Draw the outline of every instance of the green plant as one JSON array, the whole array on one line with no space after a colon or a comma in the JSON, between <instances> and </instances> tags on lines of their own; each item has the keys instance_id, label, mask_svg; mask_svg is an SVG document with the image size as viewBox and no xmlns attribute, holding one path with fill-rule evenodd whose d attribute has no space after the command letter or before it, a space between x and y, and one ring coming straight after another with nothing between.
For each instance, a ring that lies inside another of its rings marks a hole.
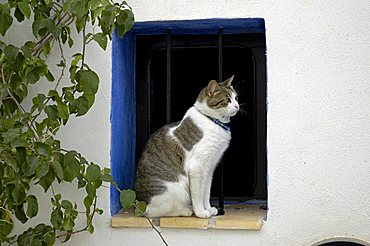
<instances>
[{"instance_id":1,"label":"green plant","mask_svg":"<svg viewBox=\"0 0 370 246\"><path fill-rule=\"evenodd\" d=\"M115 28L121 37L133 27L134 18L131 9L126 2L118 3L108 0L13 0L0 4L0 35L5 36L15 21L22 22L27 19L31 21L33 34L37 41L32 36L20 47L0 40L0 184L0 242L22 245L53 245L57 237L67 241L75 233L86 231L93 233L94 227L92 222L94 215L104 213L97 205L96 191L106 182L118 188L111 176L109 168L102 168L98 165L88 161L77 151L63 149L60 141L55 136L60 128L67 124L70 117L77 117L85 115L93 105L100 82L99 77L85 61L86 45L94 41L105 50ZM38 214L38 197L29 191L32 185L40 185L46 193L50 188L53 194L51 198L50 225L42 224L29 228L19 235L11 236L14 218L24 223ZM53 187L54 182L76 184L76 189L85 189L86 195L83 200L84 209L77 207L77 203L64 198L61 194L55 194ZM125 209L134 206L136 215L141 215L146 209L145 203L136 201L135 194L132 190L123 190L121 194L121 203ZM45 83L46 79L54 84L53 88L46 93L41 92L32 98L32 104L29 110L22 104L27 97L29 85L37 83ZM70 59L64 56L64 50L73 46L77 35L73 35L73 25L82 40L82 51L73 55ZM86 217L86 226L80 229L75 228L75 223L78 213L84 213ZM50 64L47 59L52 51L59 49L60 60L58 64ZM60 74L56 79L50 69L52 65L59 67Z\"/></svg>"}]
</instances>

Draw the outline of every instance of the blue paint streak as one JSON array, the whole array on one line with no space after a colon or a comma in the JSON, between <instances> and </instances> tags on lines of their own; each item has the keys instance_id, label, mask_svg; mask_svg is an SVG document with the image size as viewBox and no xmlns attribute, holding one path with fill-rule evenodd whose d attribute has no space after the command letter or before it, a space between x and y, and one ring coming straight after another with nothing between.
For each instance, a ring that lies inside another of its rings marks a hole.
<instances>
[{"instance_id":1,"label":"blue paint streak","mask_svg":"<svg viewBox=\"0 0 370 246\"><path fill-rule=\"evenodd\" d=\"M246 19L217 19L195 20L167 21L136 22L132 31L128 32L122 39L115 32L113 36L112 47L112 79L111 124L111 168L113 178L121 189L133 188L136 167L135 160L136 134L136 129L135 66L135 39L136 35L154 35L165 34L167 29L171 29L173 34L218 34L218 28L224 28L224 34L257 33L265 33L265 23L263 18L248 18ZM115 188L111 188L110 193L110 212L112 216L119 212L121 208L119 197L119 193Z\"/></svg>"},{"instance_id":2,"label":"blue paint streak","mask_svg":"<svg viewBox=\"0 0 370 246\"><path fill-rule=\"evenodd\" d=\"M113 178L121 189L133 188L135 172L135 144L136 130L135 113L136 109L135 104L135 72L135 37L132 31L127 33L122 40L115 31L113 36L112 47L112 91L111 114L111 169ZM110 194L110 201L111 215L116 214L121 208L119 197L119 192L113 187L111 187Z\"/></svg>"}]
</instances>

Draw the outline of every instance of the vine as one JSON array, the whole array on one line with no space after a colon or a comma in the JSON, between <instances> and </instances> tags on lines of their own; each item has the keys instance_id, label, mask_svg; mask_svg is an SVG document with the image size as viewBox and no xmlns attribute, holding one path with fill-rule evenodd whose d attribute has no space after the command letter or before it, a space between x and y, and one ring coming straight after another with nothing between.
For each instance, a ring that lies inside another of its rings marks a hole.
<instances>
[{"instance_id":1,"label":"vine","mask_svg":"<svg viewBox=\"0 0 370 246\"><path fill-rule=\"evenodd\" d=\"M93 219L95 215L104 213L97 205L97 190L109 183L121 192L121 203L124 209L134 207L136 216L145 213L146 204L136 200L136 194L131 190L120 190L112 178L109 168L102 168L95 163L87 161L77 150L63 150L61 143L56 137L57 132L66 125L71 117L79 117L85 115L93 106L100 82L99 76L86 62L86 45L94 40L104 51L115 29L121 37L133 27L134 18L131 8L126 2L116 3L110 0L12 0L0 4L0 34L3 38L15 22L31 21L33 37L29 40L24 40L24 44L19 47L0 38L0 193L0 244L6 242L10 245L53 245L58 237L67 242L74 234L86 231L94 233ZM14 219L24 224L39 213L38 196L30 193L30 188L35 185L43 187L45 194L50 188L52 192L50 218L49 224L40 224L29 228L19 235L12 235ZM84 207L82 212L78 210L77 202L69 200L54 192L54 182L63 183L70 183L87 192L83 200ZM45 94L41 92L33 97L30 109L21 104L29 96L28 89L30 85L44 82L46 80L56 85ZM76 31L82 38L82 51L74 54L70 59L64 55L64 49L74 47L73 23ZM56 80L50 69L50 63L47 59L55 47L60 51L60 62L56 65L60 70L60 74ZM81 229L76 228L76 220L79 213L85 214L86 224ZM93 31L88 31L91 26Z\"/></svg>"}]
</instances>

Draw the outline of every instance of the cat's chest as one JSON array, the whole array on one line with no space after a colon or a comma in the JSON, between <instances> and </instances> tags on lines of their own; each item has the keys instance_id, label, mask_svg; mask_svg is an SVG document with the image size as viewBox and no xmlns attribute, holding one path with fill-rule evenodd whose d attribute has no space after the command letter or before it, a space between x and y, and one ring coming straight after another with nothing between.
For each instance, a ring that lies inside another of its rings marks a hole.
<instances>
[{"instance_id":1,"label":"cat's chest","mask_svg":"<svg viewBox=\"0 0 370 246\"><path fill-rule=\"evenodd\" d=\"M198 153L202 154L207 154L210 156L218 156L222 155L224 151L228 148L231 137L231 133L213 122L202 115L200 115L193 111L189 110L187 117L190 117L194 123L199 129L202 133L202 137L199 142L195 144L190 154L194 154Z\"/></svg>"}]
</instances>

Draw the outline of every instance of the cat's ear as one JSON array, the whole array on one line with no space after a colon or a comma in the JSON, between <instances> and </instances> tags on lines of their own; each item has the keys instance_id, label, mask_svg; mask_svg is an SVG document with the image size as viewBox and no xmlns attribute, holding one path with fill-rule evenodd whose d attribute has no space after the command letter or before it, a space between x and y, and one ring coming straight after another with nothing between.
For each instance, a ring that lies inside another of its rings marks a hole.
<instances>
[{"instance_id":1,"label":"cat's ear","mask_svg":"<svg viewBox=\"0 0 370 246\"><path fill-rule=\"evenodd\" d=\"M217 93L218 90L220 89L218 84L215 80L211 80L208 84L208 85L206 89L206 93L208 96L212 96Z\"/></svg>"},{"instance_id":2,"label":"cat's ear","mask_svg":"<svg viewBox=\"0 0 370 246\"><path fill-rule=\"evenodd\" d=\"M224 84L224 85L228 87L230 87L235 75L233 75L222 83Z\"/></svg>"}]
</instances>

